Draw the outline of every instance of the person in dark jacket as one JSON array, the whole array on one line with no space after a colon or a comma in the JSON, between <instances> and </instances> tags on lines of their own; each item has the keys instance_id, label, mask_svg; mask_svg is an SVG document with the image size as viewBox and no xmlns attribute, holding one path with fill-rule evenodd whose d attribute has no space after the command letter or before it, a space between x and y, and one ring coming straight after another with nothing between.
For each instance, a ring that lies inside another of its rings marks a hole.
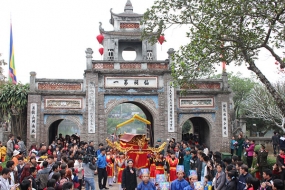
<instances>
[{"instance_id":1,"label":"person in dark jacket","mask_svg":"<svg viewBox=\"0 0 285 190\"><path fill-rule=\"evenodd\" d=\"M45 161L41 164L43 165L43 169L39 170L38 172L35 180L40 184L38 188L39 190L43 190L46 186L47 188L47 183L49 175L50 169L47 168L48 164L48 163L49 162Z\"/></svg>"},{"instance_id":2,"label":"person in dark jacket","mask_svg":"<svg viewBox=\"0 0 285 190\"><path fill-rule=\"evenodd\" d=\"M230 170L227 174L227 180L228 182L226 184L226 189L229 190L236 190L237 188L237 178L236 173L233 169L231 172Z\"/></svg>"},{"instance_id":3,"label":"person in dark jacket","mask_svg":"<svg viewBox=\"0 0 285 190\"><path fill-rule=\"evenodd\" d=\"M279 138L280 138L278 133L275 131L273 136L272 137L272 141L274 153L274 157L275 155L276 157L277 153L276 149L278 149L279 152Z\"/></svg>"},{"instance_id":4,"label":"person in dark jacket","mask_svg":"<svg viewBox=\"0 0 285 190\"><path fill-rule=\"evenodd\" d=\"M136 171L134 167L133 169L133 161L134 160L130 159L127 162L128 166L123 170L122 179L121 187L125 190L135 190L135 189L137 186L137 180Z\"/></svg>"},{"instance_id":5,"label":"person in dark jacket","mask_svg":"<svg viewBox=\"0 0 285 190\"><path fill-rule=\"evenodd\" d=\"M281 180L284 181L285 177L285 149L281 148L280 150L280 154L278 155L276 159L278 167L282 169L281 176Z\"/></svg>"},{"instance_id":6,"label":"person in dark jacket","mask_svg":"<svg viewBox=\"0 0 285 190\"><path fill-rule=\"evenodd\" d=\"M253 176L249 173L248 172L248 166L244 164L242 166L241 164L240 170L240 174L237 186L237 190L244 190L246 186L246 180L248 177L252 177Z\"/></svg>"},{"instance_id":7,"label":"person in dark jacket","mask_svg":"<svg viewBox=\"0 0 285 190\"><path fill-rule=\"evenodd\" d=\"M261 147L257 157L257 167L258 165L260 175L262 175L264 170L268 169L268 164L267 159L268 155L268 151L265 150L265 145L263 144L261 144Z\"/></svg>"},{"instance_id":8,"label":"person in dark jacket","mask_svg":"<svg viewBox=\"0 0 285 190\"><path fill-rule=\"evenodd\" d=\"M265 169L263 172L263 178L264 180L261 184L261 190L272 190L273 182L272 175L272 171L269 169Z\"/></svg>"},{"instance_id":9,"label":"person in dark jacket","mask_svg":"<svg viewBox=\"0 0 285 190\"><path fill-rule=\"evenodd\" d=\"M191 153L192 159L191 157L190 164L190 169L193 170L197 170L197 166L198 168L197 163L198 159L197 155L197 151L196 150L192 150Z\"/></svg>"}]
</instances>

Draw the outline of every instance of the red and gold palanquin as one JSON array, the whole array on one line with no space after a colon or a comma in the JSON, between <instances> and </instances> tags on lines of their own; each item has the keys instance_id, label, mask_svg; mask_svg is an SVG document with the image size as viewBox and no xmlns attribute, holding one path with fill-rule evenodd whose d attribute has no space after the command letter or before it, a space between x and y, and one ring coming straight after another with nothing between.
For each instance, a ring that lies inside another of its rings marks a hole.
<instances>
[{"instance_id":1,"label":"red and gold palanquin","mask_svg":"<svg viewBox=\"0 0 285 190\"><path fill-rule=\"evenodd\" d=\"M126 153L128 159L132 159L134 162L134 167L139 168L137 169L145 168L149 168L148 154L151 154L155 152L159 152L163 150L166 144L167 143L163 143L159 148L153 148L148 146L148 141L149 139L144 135L126 133L122 135L121 134L119 141L120 142L112 142L108 139L106 139L108 145L122 152Z\"/></svg>"}]
</instances>

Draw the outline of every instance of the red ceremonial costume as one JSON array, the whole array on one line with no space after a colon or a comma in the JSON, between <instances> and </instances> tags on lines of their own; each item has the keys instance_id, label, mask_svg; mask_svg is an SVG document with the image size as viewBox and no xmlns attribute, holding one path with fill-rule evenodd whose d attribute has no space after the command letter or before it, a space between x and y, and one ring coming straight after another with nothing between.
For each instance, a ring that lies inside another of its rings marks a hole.
<instances>
[{"instance_id":1,"label":"red ceremonial costume","mask_svg":"<svg viewBox=\"0 0 285 190\"><path fill-rule=\"evenodd\" d=\"M120 184L121 184L122 180L122 175L123 171L126 166L125 165L125 159L120 159L119 157L116 161L118 174L117 175L117 183Z\"/></svg>"},{"instance_id":2,"label":"red ceremonial costume","mask_svg":"<svg viewBox=\"0 0 285 190\"><path fill-rule=\"evenodd\" d=\"M107 176L109 177L113 177L114 175L114 166L113 162L114 164L114 160L109 154L108 156L107 154L106 159L107 165L108 163L106 170L107 168Z\"/></svg>"},{"instance_id":3,"label":"red ceremonial costume","mask_svg":"<svg viewBox=\"0 0 285 190\"><path fill-rule=\"evenodd\" d=\"M155 178L156 176L155 174L156 166L154 162L152 162L152 160L154 158L150 158L150 178Z\"/></svg>"},{"instance_id":4,"label":"red ceremonial costume","mask_svg":"<svg viewBox=\"0 0 285 190\"><path fill-rule=\"evenodd\" d=\"M168 164L165 159L162 160L154 159L154 162L156 167L155 171L155 175L160 174L164 174L165 168L164 170L164 165L167 164L168 166Z\"/></svg>"},{"instance_id":5,"label":"red ceremonial costume","mask_svg":"<svg viewBox=\"0 0 285 190\"><path fill-rule=\"evenodd\" d=\"M170 159L168 160L169 166L170 170L169 168L170 177L169 181L171 182L175 180L176 178L177 180L176 169L177 164L178 166L179 160L176 158L172 159Z\"/></svg>"}]
</instances>

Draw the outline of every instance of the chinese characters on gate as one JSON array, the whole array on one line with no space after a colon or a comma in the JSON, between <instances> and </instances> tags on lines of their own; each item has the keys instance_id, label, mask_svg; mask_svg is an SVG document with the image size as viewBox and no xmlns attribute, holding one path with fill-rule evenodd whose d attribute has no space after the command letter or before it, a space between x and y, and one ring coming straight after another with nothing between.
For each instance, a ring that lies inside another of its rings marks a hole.
<instances>
[{"instance_id":1,"label":"chinese characters on gate","mask_svg":"<svg viewBox=\"0 0 285 190\"><path fill-rule=\"evenodd\" d=\"M105 87L108 88L157 88L157 77L105 77Z\"/></svg>"},{"instance_id":2,"label":"chinese characters on gate","mask_svg":"<svg viewBox=\"0 0 285 190\"><path fill-rule=\"evenodd\" d=\"M168 101L168 132L174 132L174 89L169 83L167 87L168 93L167 91Z\"/></svg>"},{"instance_id":3,"label":"chinese characters on gate","mask_svg":"<svg viewBox=\"0 0 285 190\"><path fill-rule=\"evenodd\" d=\"M35 103L31 103L30 114L30 137L32 138L36 138L36 129L37 121L36 123L37 119L37 104Z\"/></svg>"},{"instance_id":4,"label":"chinese characters on gate","mask_svg":"<svg viewBox=\"0 0 285 190\"><path fill-rule=\"evenodd\" d=\"M95 133L95 83L93 82L89 82L88 89L88 133Z\"/></svg>"},{"instance_id":5,"label":"chinese characters on gate","mask_svg":"<svg viewBox=\"0 0 285 190\"><path fill-rule=\"evenodd\" d=\"M222 102L222 133L223 137L228 137L228 119L227 106L227 102Z\"/></svg>"}]
</instances>

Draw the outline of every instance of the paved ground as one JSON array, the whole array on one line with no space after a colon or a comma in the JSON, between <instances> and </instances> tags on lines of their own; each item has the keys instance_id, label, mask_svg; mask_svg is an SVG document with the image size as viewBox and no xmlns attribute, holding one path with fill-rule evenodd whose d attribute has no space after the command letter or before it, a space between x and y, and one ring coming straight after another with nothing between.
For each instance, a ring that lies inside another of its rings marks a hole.
<instances>
[{"instance_id":1,"label":"paved ground","mask_svg":"<svg viewBox=\"0 0 285 190\"><path fill-rule=\"evenodd\" d=\"M107 183L107 187L111 189L109 190L114 190L112 189L116 190L114 189L118 190L120 186L120 184L116 183L113 184L113 186L109 186L108 184L108 180ZM95 175L94 180L95 178L95 189L98 190L99 190L98 181L98 175ZM136 179L138 180L138 185L141 181L141 179L140 178Z\"/></svg>"}]
</instances>

